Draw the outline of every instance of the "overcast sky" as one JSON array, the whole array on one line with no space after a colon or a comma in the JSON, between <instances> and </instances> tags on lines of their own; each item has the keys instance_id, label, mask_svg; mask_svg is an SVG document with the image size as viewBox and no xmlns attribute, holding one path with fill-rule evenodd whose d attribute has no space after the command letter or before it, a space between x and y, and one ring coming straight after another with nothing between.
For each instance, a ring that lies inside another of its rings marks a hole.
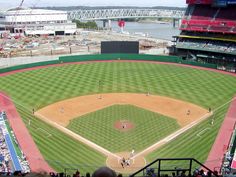
<instances>
[{"instance_id":1,"label":"overcast sky","mask_svg":"<svg viewBox=\"0 0 236 177\"><path fill-rule=\"evenodd\" d=\"M35 7L44 6L145 6L149 7L154 6L173 6L184 7L185 5L185 1L187 0L24 0L24 6L37 6ZM0 0L0 8L9 8L19 6L22 0Z\"/></svg>"}]
</instances>

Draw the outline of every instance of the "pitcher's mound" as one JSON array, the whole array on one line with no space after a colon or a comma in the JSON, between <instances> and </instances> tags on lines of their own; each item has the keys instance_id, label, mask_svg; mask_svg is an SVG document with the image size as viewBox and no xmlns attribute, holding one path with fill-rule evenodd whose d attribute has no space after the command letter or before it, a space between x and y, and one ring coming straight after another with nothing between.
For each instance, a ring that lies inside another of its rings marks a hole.
<instances>
[{"instance_id":1,"label":"pitcher's mound","mask_svg":"<svg viewBox=\"0 0 236 177\"><path fill-rule=\"evenodd\" d=\"M116 121L114 125L115 129L119 130L120 131L125 132L130 130L134 128L134 124L128 120L119 120L117 121Z\"/></svg>"},{"instance_id":2,"label":"pitcher's mound","mask_svg":"<svg viewBox=\"0 0 236 177\"><path fill-rule=\"evenodd\" d=\"M146 161L144 157L143 156L139 156L135 158L130 157L130 152L120 152L115 154L122 158L120 160L116 157L112 156L108 156L107 160L106 161L106 165L112 169L119 173L132 173L140 169L146 165ZM125 163L124 165L123 161L122 159L123 158L127 161L125 162L129 162L129 165ZM123 165L122 164L123 162Z\"/></svg>"}]
</instances>

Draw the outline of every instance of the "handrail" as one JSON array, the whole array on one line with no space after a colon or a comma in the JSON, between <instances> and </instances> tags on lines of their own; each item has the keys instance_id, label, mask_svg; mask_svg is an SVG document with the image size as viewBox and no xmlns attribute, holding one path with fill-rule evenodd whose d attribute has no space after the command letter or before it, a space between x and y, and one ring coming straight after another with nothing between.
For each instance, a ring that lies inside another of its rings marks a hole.
<instances>
[{"instance_id":1,"label":"handrail","mask_svg":"<svg viewBox=\"0 0 236 177\"><path fill-rule=\"evenodd\" d=\"M220 176L215 172L213 171L203 164L197 160L193 158L159 158L155 160L149 164L137 171L129 176L130 177L135 177L135 175L136 175L143 171L154 164L158 162L158 177L160 177L160 172L163 171L181 171L186 170L184 171L189 171L190 174L192 170L192 163L193 161L200 165L202 167L209 171L217 177ZM177 169L173 170L169 169L164 169L162 170L160 165L161 163L161 161L189 161L189 168L187 169Z\"/></svg>"}]
</instances>

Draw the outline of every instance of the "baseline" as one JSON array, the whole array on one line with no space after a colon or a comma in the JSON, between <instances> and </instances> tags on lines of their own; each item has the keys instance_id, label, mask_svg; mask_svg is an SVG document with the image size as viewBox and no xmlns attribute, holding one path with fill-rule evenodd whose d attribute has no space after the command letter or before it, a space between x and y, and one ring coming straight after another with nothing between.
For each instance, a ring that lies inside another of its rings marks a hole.
<instances>
[{"instance_id":1,"label":"baseline","mask_svg":"<svg viewBox=\"0 0 236 177\"><path fill-rule=\"evenodd\" d=\"M212 170L216 170L214 169L217 168L221 167L222 162L225 153L229 144L232 132L233 132L236 120L236 95L232 100L232 101L229 108L225 118L221 126L215 141L213 145L206 161L205 165ZM231 164L234 165L236 168L236 157Z\"/></svg>"},{"instance_id":2,"label":"baseline","mask_svg":"<svg viewBox=\"0 0 236 177\"><path fill-rule=\"evenodd\" d=\"M17 140L25 155L29 163L31 171L33 172L37 172L38 173L44 171L48 173L54 171L47 163L44 159L33 140L26 127L15 107L14 104L9 97L5 94L1 92L0 93L0 103L1 109L5 111L7 115L7 117L15 135Z\"/></svg>"}]
</instances>

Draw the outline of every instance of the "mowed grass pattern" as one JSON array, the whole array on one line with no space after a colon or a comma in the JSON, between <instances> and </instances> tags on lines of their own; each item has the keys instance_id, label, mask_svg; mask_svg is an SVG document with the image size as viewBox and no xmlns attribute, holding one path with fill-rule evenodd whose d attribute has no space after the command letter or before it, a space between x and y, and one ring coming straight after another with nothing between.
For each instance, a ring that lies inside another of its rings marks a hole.
<instances>
[{"instance_id":1,"label":"mowed grass pattern","mask_svg":"<svg viewBox=\"0 0 236 177\"><path fill-rule=\"evenodd\" d=\"M24 121L27 127L44 157L53 168L58 171L64 171L65 168L79 169L83 172L89 171L93 171L101 165L105 164L106 157L101 154L87 146L73 139L67 135L45 123L36 117L32 117L32 113L19 106L17 108ZM30 118L30 126L28 122Z\"/></svg>"},{"instance_id":2,"label":"mowed grass pattern","mask_svg":"<svg viewBox=\"0 0 236 177\"><path fill-rule=\"evenodd\" d=\"M174 140L158 149L151 153L147 156L147 160L150 162L158 158L170 158L193 157L201 162L205 162L207 158L209 152L217 134L223 120L222 118L224 118L226 113L229 106L229 104L227 104L216 110L214 116L213 116L194 127L182 135L178 137ZM211 125L211 120L213 117L215 121L213 125ZM214 161L222 161L219 159L214 159L216 160L212 161L214 164Z\"/></svg>"},{"instance_id":3,"label":"mowed grass pattern","mask_svg":"<svg viewBox=\"0 0 236 177\"><path fill-rule=\"evenodd\" d=\"M32 119L31 123L32 127L28 127L30 132L43 155L55 169L62 171L64 166L75 163L81 166L85 164L93 166L98 165L104 165L106 159L101 154L74 140L31 115L32 108L37 109L57 101L77 96L97 93L101 92L105 93L114 92L124 92L145 93L148 91L152 94L163 95L191 102L202 106L206 108L211 107L213 110L231 99L236 93L236 78L234 77L213 72L181 67L169 65L163 65L147 63L121 62L111 62L107 63L95 63L76 65L65 65L58 67L52 67L19 73L3 77L0 77L0 90L4 91L10 95L17 105L18 110L27 125L28 119ZM215 126L200 138L196 137L197 132L209 125L209 120L205 121L162 148L149 155L147 160L152 160L161 156L164 157L176 156L187 157L195 157L203 162L206 158L222 121L228 108L228 104L217 111L215 117L216 121ZM41 128L52 133L52 137L46 139L44 134L36 129ZM101 88L98 87L98 80L102 81Z\"/></svg>"},{"instance_id":4,"label":"mowed grass pattern","mask_svg":"<svg viewBox=\"0 0 236 177\"><path fill-rule=\"evenodd\" d=\"M85 115L78 118L73 119L70 123L67 128L99 145L112 152L122 152L126 151L131 152L133 148L137 151L143 150L171 133L175 131L180 127L175 119L169 118L159 114L131 105L113 105L98 111L91 113ZM126 132L122 132L114 127L117 121L121 120L127 120L133 124L134 128Z\"/></svg>"}]
</instances>

